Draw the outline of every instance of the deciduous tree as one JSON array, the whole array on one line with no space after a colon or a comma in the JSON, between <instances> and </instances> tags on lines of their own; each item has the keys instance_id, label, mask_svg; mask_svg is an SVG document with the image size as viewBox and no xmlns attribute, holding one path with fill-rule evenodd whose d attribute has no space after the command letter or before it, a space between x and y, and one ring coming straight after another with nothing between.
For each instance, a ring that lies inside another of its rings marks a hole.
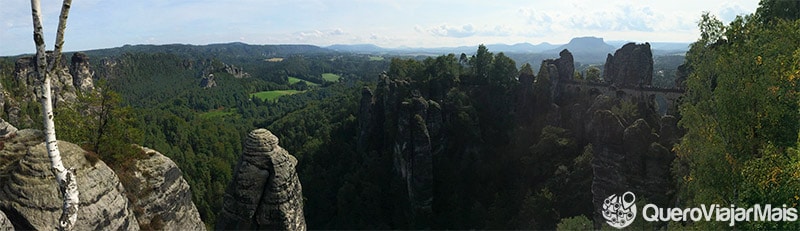
<instances>
[{"instance_id":1,"label":"deciduous tree","mask_svg":"<svg viewBox=\"0 0 800 231\"><path fill-rule=\"evenodd\" d=\"M41 93L40 100L42 105L43 119L45 134L45 140L48 154L51 160L51 165L61 192L64 198L63 210L59 225L59 230L70 230L76 222L79 203L79 194L77 186L77 182L74 172L65 168L62 161L56 138L55 127L53 120L53 111L50 82L51 77L58 68L63 42L64 31L66 26L66 22L71 4L71 0L64 0L62 6L56 38L55 47L51 61L48 65L46 56L40 2L39 0L31 0L31 4L34 32L34 40L36 47L36 74L41 83Z\"/></svg>"}]
</instances>

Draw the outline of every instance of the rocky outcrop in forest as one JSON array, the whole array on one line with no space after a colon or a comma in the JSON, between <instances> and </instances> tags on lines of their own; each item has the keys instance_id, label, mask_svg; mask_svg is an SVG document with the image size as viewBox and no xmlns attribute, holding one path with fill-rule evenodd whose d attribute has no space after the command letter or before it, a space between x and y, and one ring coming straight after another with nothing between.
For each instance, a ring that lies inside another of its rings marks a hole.
<instances>
[{"instance_id":1,"label":"rocky outcrop in forest","mask_svg":"<svg viewBox=\"0 0 800 231\"><path fill-rule=\"evenodd\" d=\"M598 199L630 191L652 203L666 205L674 199L674 185L669 169L675 156L671 149L681 136L676 117L656 111L656 96L669 101L677 99L682 92L678 89L648 89L652 79L653 62L649 44L629 44L609 56L606 82L597 78L583 79L576 70L573 53L562 49L558 58L543 60L537 75L528 66L520 74L515 68L507 68L504 54L493 56L481 46L471 59L462 54L462 62L456 63L454 56L445 56L418 61L393 62L389 72L381 75L375 87L362 89L359 103L356 134L358 155L367 160L383 164L383 169L391 166L390 183L382 185L383 194L391 199L373 203L382 206L373 210L385 212L383 224L414 228L553 229L561 219L583 215L590 217L600 210ZM371 190L383 182L369 182L360 187ZM345 217L358 221L358 216Z\"/></svg>"},{"instance_id":2,"label":"rocky outcrop in forest","mask_svg":"<svg viewBox=\"0 0 800 231\"><path fill-rule=\"evenodd\" d=\"M133 184L126 188L132 199L133 209L140 226L163 230L206 230L193 201L189 185L182 176L182 172L172 160L155 150L145 147L139 147L146 157L136 160L131 171L124 173L119 173L121 177L129 177Z\"/></svg>"},{"instance_id":3,"label":"rocky outcrop in forest","mask_svg":"<svg viewBox=\"0 0 800 231\"><path fill-rule=\"evenodd\" d=\"M180 171L171 160L150 149L143 150L150 157L137 160L132 172L115 172L96 156L69 142L59 141L59 146L64 163L67 167L75 169L80 194L81 206L75 230L138 230L143 228L194 230L204 230L205 228L192 202L188 185L182 177ZM54 176L50 168L50 161L43 142L43 132L26 128L17 132L11 125L5 124L7 133L2 134L0 157L0 209L6 216L13 227L19 230L54 230L61 214L62 202ZM124 187L120 179L134 175L137 187ZM0 230L4 227L0 221Z\"/></svg>"},{"instance_id":4,"label":"rocky outcrop in forest","mask_svg":"<svg viewBox=\"0 0 800 231\"><path fill-rule=\"evenodd\" d=\"M205 88L203 89L211 88L217 86L217 84L215 80L214 79L214 75L212 74L208 74L208 75L203 77L200 82L200 87Z\"/></svg>"},{"instance_id":5,"label":"rocky outcrop in forest","mask_svg":"<svg viewBox=\"0 0 800 231\"><path fill-rule=\"evenodd\" d=\"M2 111L0 114L5 115L9 122L24 127L31 127L34 120L22 112L39 103L38 99L41 91L38 86L39 81L34 73L36 62L33 57L23 57L16 60L15 67L9 86L0 86L0 107ZM62 68L54 71L56 73L51 80L51 87L54 109L63 104L75 104L78 100L78 94L82 93L86 94L94 91L93 78L94 73L90 68L89 58L84 54L79 52L73 54L68 66L66 57L62 56L60 62Z\"/></svg>"},{"instance_id":6,"label":"rocky outcrop in forest","mask_svg":"<svg viewBox=\"0 0 800 231\"><path fill-rule=\"evenodd\" d=\"M257 129L250 132L244 141L244 149L234 172L233 178L226 191L223 201L223 208L217 220L216 229L230 230L253 229L286 230L306 230L305 218L303 214L303 204L302 187L296 172L297 159L280 146L278 138L266 129Z\"/></svg>"},{"instance_id":7,"label":"rocky outcrop in forest","mask_svg":"<svg viewBox=\"0 0 800 231\"><path fill-rule=\"evenodd\" d=\"M412 90L408 82L398 79L392 79L385 75L381 75L376 90L377 94L373 95L372 91L366 87L362 92L362 96L359 107L359 138L358 149L364 152L380 152L384 150L391 150L394 170L404 181L408 195L408 201L411 206L412 223L420 227L424 227L431 222L433 194L433 156L441 152L444 147L442 132L443 122L442 108L436 101L426 99L416 90Z\"/></svg>"},{"instance_id":8,"label":"rocky outcrop in forest","mask_svg":"<svg viewBox=\"0 0 800 231\"><path fill-rule=\"evenodd\" d=\"M83 53L78 52L74 53L71 59L71 64L69 68L71 74L73 78L73 86L78 90L82 92L90 92L94 90L93 78L95 73L90 68L89 57Z\"/></svg>"},{"instance_id":9,"label":"rocky outcrop in forest","mask_svg":"<svg viewBox=\"0 0 800 231\"><path fill-rule=\"evenodd\" d=\"M621 86L628 86L632 87L639 86L646 86L652 84L653 72L653 62L652 53L649 43L640 44L628 43L616 51L613 55L609 54L606 60L604 67L603 78L608 82Z\"/></svg>"}]
</instances>

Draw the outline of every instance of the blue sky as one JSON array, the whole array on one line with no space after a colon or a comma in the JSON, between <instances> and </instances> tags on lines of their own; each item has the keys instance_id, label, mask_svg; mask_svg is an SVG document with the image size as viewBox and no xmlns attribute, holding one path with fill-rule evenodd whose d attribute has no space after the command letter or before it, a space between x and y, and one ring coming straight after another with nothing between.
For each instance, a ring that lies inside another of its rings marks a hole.
<instances>
[{"instance_id":1,"label":"blue sky","mask_svg":"<svg viewBox=\"0 0 800 231\"><path fill-rule=\"evenodd\" d=\"M708 11L727 22L736 15L755 11L759 0L700 1L692 0L642 0L580 1L576 0L520 1L491 1L461 0L457 1L413 0L396 1L388 0L210 0L74 0L65 35L65 50L69 51L116 47L128 44L202 44L236 42L255 44L310 44L324 46L335 44L374 44L384 47L433 47L504 43L511 44L525 42L536 44L541 42L566 43L570 38L582 36L598 36L610 40L620 40L662 42L692 42L698 37L696 23L703 11ZM0 0L0 55L12 55L35 52L32 37L30 2L22 0ZM47 46L52 49L61 0L42 0Z\"/></svg>"}]
</instances>

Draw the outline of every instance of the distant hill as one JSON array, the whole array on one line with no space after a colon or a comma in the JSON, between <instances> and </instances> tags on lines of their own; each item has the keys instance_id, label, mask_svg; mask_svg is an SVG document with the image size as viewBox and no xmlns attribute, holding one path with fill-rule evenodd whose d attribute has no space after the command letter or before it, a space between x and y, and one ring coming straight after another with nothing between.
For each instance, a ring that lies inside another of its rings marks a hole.
<instances>
[{"instance_id":1,"label":"distant hill","mask_svg":"<svg viewBox=\"0 0 800 231\"><path fill-rule=\"evenodd\" d=\"M369 54L422 54L437 55L453 53L458 54L463 53L470 54L476 51L478 45L472 46L447 47L427 48L413 48L409 47L389 48L385 48L372 44L357 44L351 45L338 44L325 47L326 48L334 51L343 52L347 52ZM559 46L548 43L542 43L535 45L528 43L518 43L513 45L503 44L487 44L486 47L493 52L518 53L541 53L541 52L553 49Z\"/></svg>"},{"instance_id":2,"label":"distant hill","mask_svg":"<svg viewBox=\"0 0 800 231\"><path fill-rule=\"evenodd\" d=\"M169 53L181 56L194 57L215 57L224 60L243 58L264 57L262 58L278 57L295 54L314 53L332 53L332 50L312 45L252 45L238 42L230 43L202 45L170 44L166 45L126 45L122 47L85 51L88 55L96 57L117 56L126 53Z\"/></svg>"},{"instance_id":3,"label":"distant hill","mask_svg":"<svg viewBox=\"0 0 800 231\"><path fill-rule=\"evenodd\" d=\"M341 52L365 53L383 53L389 51L389 49L384 48L377 46L373 44L355 44L351 45L343 44L337 44L326 47L325 48L336 51Z\"/></svg>"},{"instance_id":4,"label":"distant hill","mask_svg":"<svg viewBox=\"0 0 800 231\"><path fill-rule=\"evenodd\" d=\"M559 46L544 42L537 45L533 45L529 43L520 43L512 45L499 44L495 44L487 45L487 48L491 50L500 52L517 53L540 53L544 51L553 49Z\"/></svg>"}]
</instances>

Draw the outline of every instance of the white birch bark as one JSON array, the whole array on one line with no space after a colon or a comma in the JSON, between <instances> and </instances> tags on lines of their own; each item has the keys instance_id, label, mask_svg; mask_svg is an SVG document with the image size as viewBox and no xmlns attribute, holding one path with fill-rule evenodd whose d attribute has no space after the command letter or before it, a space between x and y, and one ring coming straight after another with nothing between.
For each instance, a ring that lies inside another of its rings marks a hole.
<instances>
[{"instance_id":1,"label":"white birch bark","mask_svg":"<svg viewBox=\"0 0 800 231\"><path fill-rule=\"evenodd\" d=\"M60 17L55 50L53 59L49 65L47 65L46 54L42 24L41 9L39 0L31 0L32 13L34 30L34 40L37 49L36 56L37 63L36 70L37 77L42 81L41 96L40 100L42 105L45 140L48 153L51 162L51 166L64 199L63 209L59 224L59 230L71 230L77 219L77 215L79 203L79 194L74 173L64 167L57 144L55 129L53 119L53 112L50 81L52 75L57 65L60 65L61 48L63 44L63 32L65 28L68 12L71 4L71 0L64 0Z\"/></svg>"}]
</instances>

